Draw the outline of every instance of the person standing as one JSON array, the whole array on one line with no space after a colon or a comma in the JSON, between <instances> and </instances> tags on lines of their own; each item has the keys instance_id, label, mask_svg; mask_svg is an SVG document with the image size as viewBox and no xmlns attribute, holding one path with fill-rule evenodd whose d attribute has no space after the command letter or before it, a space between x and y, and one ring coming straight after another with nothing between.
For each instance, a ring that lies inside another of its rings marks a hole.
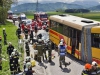
<instances>
[{"instance_id":1,"label":"person standing","mask_svg":"<svg viewBox=\"0 0 100 75\"><path fill-rule=\"evenodd\" d=\"M42 41L43 49L43 62L44 60L44 56L47 61L47 57L46 52L48 48L48 45L47 47L46 42L45 44L43 39Z\"/></svg>"},{"instance_id":2,"label":"person standing","mask_svg":"<svg viewBox=\"0 0 100 75\"><path fill-rule=\"evenodd\" d=\"M84 71L83 69L81 75L91 75L91 68L92 68L91 64L87 63L84 65Z\"/></svg>"},{"instance_id":3,"label":"person standing","mask_svg":"<svg viewBox=\"0 0 100 75\"><path fill-rule=\"evenodd\" d=\"M24 30L25 38L26 39L28 39L28 35L29 31L27 27L25 26Z\"/></svg>"},{"instance_id":4,"label":"person standing","mask_svg":"<svg viewBox=\"0 0 100 75\"><path fill-rule=\"evenodd\" d=\"M20 67L20 65L18 61L19 61L19 57L21 54L16 50L18 49L14 49L13 52L15 52L14 59L16 63L17 68L17 72L21 72Z\"/></svg>"},{"instance_id":5,"label":"person standing","mask_svg":"<svg viewBox=\"0 0 100 75\"><path fill-rule=\"evenodd\" d=\"M21 38L20 33L21 35L21 28L20 27L16 30L16 34L19 40Z\"/></svg>"},{"instance_id":6,"label":"person standing","mask_svg":"<svg viewBox=\"0 0 100 75\"><path fill-rule=\"evenodd\" d=\"M2 42L1 44L2 40L2 37L0 35L0 57L1 59L2 47Z\"/></svg>"},{"instance_id":7,"label":"person standing","mask_svg":"<svg viewBox=\"0 0 100 75\"><path fill-rule=\"evenodd\" d=\"M37 57L38 55L37 59L40 64L42 62L41 57L43 57L43 50L42 39L38 39L38 43L36 45L36 50L38 50L38 52Z\"/></svg>"},{"instance_id":8,"label":"person standing","mask_svg":"<svg viewBox=\"0 0 100 75\"><path fill-rule=\"evenodd\" d=\"M9 42L9 46L7 48L7 54L10 56L13 51L14 47L11 42Z\"/></svg>"},{"instance_id":9,"label":"person standing","mask_svg":"<svg viewBox=\"0 0 100 75\"><path fill-rule=\"evenodd\" d=\"M34 34L33 36L33 30L31 30L30 33L30 43L32 40L32 45L33 43L33 38Z\"/></svg>"},{"instance_id":10,"label":"person standing","mask_svg":"<svg viewBox=\"0 0 100 75\"><path fill-rule=\"evenodd\" d=\"M4 27L3 29L3 33L4 41L4 45L7 45L7 35Z\"/></svg>"},{"instance_id":11,"label":"person standing","mask_svg":"<svg viewBox=\"0 0 100 75\"><path fill-rule=\"evenodd\" d=\"M65 61L66 51L66 46L62 43L64 42L60 42L58 50L59 58L59 60L60 66L58 66L62 68L62 64L64 64L66 68L67 64Z\"/></svg>"},{"instance_id":12,"label":"person standing","mask_svg":"<svg viewBox=\"0 0 100 75\"><path fill-rule=\"evenodd\" d=\"M26 52L26 56L30 56L30 50L28 40L26 40L25 46Z\"/></svg>"},{"instance_id":13,"label":"person standing","mask_svg":"<svg viewBox=\"0 0 100 75\"><path fill-rule=\"evenodd\" d=\"M12 52L10 58L9 62L11 74L15 75L16 73L17 75L17 67L16 62L14 56L15 56L15 52Z\"/></svg>"},{"instance_id":14,"label":"person standing","mask_svg":"<svg viewBox=\"0 0 100 75\"><path fill-rule=\"evenodd\" d=\"M52 60L52 50L51 46L51 42L48 38L48 43L47 41L48 45L48 52L49 60L47 61L51 62ZM54 55L54 57L55 57L55 56Z\"/></svg>"}]
</instances>

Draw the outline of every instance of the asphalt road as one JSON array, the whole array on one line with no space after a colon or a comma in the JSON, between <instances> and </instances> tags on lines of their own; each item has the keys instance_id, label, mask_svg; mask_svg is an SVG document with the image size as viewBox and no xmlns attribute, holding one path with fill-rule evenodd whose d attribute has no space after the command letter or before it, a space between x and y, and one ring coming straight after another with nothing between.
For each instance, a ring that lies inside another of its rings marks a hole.
<instances>
[{"instance_id":1,"label":"asphalt road","mask_svg":"<svg viewBox=\"0 0 100 75\"><path fill-rule=\"evenodd\" d=\"M37 73L34 73L34 75L81 75L81 73L84 68L84 63L82 61L78 60L69 54L67 54L66 58L66 62L70 62L71 64L66 67L63 66L63 68L60 68L59 65L59 57L56 51L52 50L54 51L52 52L55 56L55 58L51 60L54 62L49 63L46 61L44 62L42 66L38 65L38 62L36 62L36 66L32 69L36 70ZM34 50L32 45L28 45L30 46L31 53L34 57ZM15 24L17 27L19 23L16 21ZM45 66L47 66L46 70L45 67ZM13 22L11 20L8 21ZM24 59L26 56L25 54ZM33 61L33 58L32 59Z\"/></svg>"}]
</instances>

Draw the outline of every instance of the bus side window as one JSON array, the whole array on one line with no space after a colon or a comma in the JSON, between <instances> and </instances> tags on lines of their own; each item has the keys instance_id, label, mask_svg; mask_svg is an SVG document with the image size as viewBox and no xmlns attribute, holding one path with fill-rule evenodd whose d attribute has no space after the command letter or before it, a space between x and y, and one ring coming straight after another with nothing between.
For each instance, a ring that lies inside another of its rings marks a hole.
<instances>
[{"instance_id":1,"label":"bus side window","mask_svg":"<svg viewBox=\"0 0 100 75\"><path fill-rule=\"evenodd\" d=\"M100 34L96 34L98 33L95 34L91 34L91 39L92 47L99 48L100 48Z\"/></svg>"},{"instance_id":2,"label":"bus side window","mask_svg":"<svg viewBox=\"0 0 100 75\"><path fill-rule=\"evenodd\" d=\"M81 43L81 31L77 30L76 35L76 49L80 50L79 49L79 43Z\"/></svg>"},{"instance_id":3,"label":"bus side window","mask_svg":"<svg viewBox=\"0 0 100 75\"><path fill-rule=\"evenodd\" d=\"M57 26L55 21L50 20L50 28L56 31L57 30Z\"/></svg>"},{"instance_id":4,"label":"bus side window","mask_svg":"<svg viewBox=\"0 0 100 75\"><path fill-rule=\"evenodd\" d=\"M64 25L63 30L63 34L68 37L68 26Z\"/></svg>"}]
</instances>

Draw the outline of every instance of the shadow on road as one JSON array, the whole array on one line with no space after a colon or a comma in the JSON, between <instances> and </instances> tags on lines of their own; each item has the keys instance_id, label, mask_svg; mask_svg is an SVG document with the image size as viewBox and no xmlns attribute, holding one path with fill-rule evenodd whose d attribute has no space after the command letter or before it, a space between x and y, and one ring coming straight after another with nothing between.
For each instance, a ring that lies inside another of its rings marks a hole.
<instances>
[{"instance_id":1,"label":"shadow on road","mask_svg":"<svg viewBox=\"0 0 100 75\"><path fill-rule=\"evenodd\" d=\"M50 65L53 66L56 64L52 61L51 63L50 61Z\"/></svg>"},{"instance_id":2,"label":"shadow on road","mask_svg":"<svg viewBox=\"0 0 100 75\"><path fill-rule=\"evenodd\" d=\"M72 55L68 53L67 52L67 56L65 56L72 60L81 65L82 65L86 64L82 61L76 58Z\"/></svg>"},{"instance_id":3,"label":"shadow on road","mask_svg":"<svg viewBox=\"0 0 100 75\"><path fill-rule=\"evenodd\" d=\"M71 71L71 69L65 68L61 68L62 72L70 73Z\"/></svg>"}]
</instances>

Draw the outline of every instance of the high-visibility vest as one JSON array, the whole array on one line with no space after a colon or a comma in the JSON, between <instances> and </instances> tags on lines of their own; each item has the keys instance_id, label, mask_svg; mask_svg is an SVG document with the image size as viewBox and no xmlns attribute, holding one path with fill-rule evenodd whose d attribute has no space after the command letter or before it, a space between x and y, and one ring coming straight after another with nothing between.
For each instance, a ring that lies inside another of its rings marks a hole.
<instances>
[{"instance_id":1,"label":"high-visibility vest","mask_svg":"<svg viewBox=\"0 0 100 75\"><path fill-rule=\"evenodd\" d=\"M60 46L60 56L64 56L66 54L66 50L65 46Z\"/></svg>"}]
</instances>

